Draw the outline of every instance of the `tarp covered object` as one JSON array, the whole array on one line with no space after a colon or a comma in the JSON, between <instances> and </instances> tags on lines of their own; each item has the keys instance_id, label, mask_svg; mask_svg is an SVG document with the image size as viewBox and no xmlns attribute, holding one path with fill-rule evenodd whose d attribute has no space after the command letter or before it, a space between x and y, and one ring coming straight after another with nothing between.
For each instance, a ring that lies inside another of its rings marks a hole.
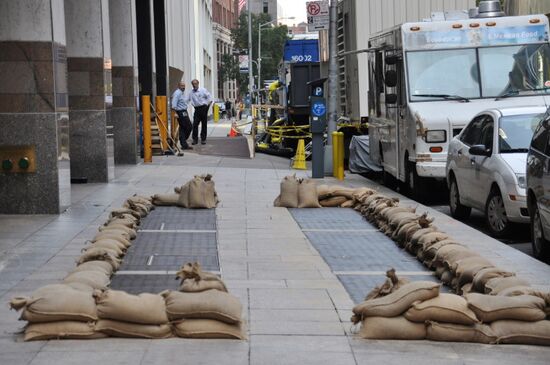
<instances>
[{"instance_id":1,"label":"tarp covered object","mask_svg":"<svg viewBox=\"0 0 550 365\"><path fill-rule=\"evenodd\" d=\"M382 171L382 166L372 160L370 156L369 141L369 135L363 135L361 136L353 136L351 140L350 145L349 170L353 173L380 172Z\"/></svg>"}]
</instances>

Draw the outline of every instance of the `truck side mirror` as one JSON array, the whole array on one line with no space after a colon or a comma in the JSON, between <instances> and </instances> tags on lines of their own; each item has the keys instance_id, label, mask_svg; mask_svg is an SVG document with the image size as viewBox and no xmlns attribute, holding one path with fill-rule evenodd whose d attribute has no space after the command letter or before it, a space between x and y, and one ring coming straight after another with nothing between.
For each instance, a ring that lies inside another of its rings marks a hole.
<instances>
[{"instance_id":1,"label":"truck side mirror","mask_svg":"<svg viewBox=\"0 0 550 365\"><path fill-rule=\"evenodd\" d=\"M385 99L385 103L388 104L392 104L392 105L397 103L398 99L398 98L397 94L386 94Z\"/></svg>"},{"instance_id":2,"label":"truck side mirror","mask_svg":"<svg viewBox=\"0 0 550 365\"><path fill-rule=\"evenodd\" d=\"M397 85L398 81L397 72L393 70L387 70L385 74L385 83L387 87L394 87Z\"/></svg>"}]
</instances>

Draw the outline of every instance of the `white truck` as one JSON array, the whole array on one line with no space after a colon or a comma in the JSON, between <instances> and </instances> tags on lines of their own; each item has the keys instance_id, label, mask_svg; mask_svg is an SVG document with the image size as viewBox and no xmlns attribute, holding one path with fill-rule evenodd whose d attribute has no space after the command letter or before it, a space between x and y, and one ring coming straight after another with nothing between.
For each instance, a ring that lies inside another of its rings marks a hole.
<instances>
[{"instance_id":1,"label":"white truck","mask_svg":"<svg viewBox=\"0 0 550 365\"><path fill-rule=\"evenodd\" d=\"M429 189L433 179L444 180L448 144L476 114L486 109L498 107L548 105L544 95L550 95L550 54L548 18L544 15L504 16L497 1L486 1L474 12L455 12L440 20L406 23L374 35L369 40L369 128L371 157L383 166L385 178L393 177L407 185L413 196L422 197Z\"/></svg>"}]
</instances>

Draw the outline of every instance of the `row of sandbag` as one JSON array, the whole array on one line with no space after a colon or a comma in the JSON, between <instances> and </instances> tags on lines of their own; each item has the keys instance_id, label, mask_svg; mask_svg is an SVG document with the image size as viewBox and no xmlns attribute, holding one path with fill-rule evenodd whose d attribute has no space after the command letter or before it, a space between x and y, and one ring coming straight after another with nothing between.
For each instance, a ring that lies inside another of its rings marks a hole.
<instances>
[{"instance_id":1,"label":"row of sandbag","mask_svg":"<svg viewBox=\"0 0 550 365\"><path fill-rule=\"evenodd\" d=\"M500 297L476 293L468 294L464 297L454 294L440 293L440 284L424 281L412 282L401 280L392 286L382 285L370 293L367 300L353 308L354 315L351 320L355 323L362 322L360 337L368 339L427 340L458 342L469 342L491 344L515 344L550 345L550 321L545 320L544 299L533 296ZM388 291L381 290L384 286Z\"/></svg>"},{"instance_id":2,"label":"row of sandbag","mask_svg":"<svg viewBox=\"0 0 550 365\"><path fill-rule=\"evenodd\" d=\"M164 291L159 294L145 293L134 295L122 291L105 288L96 290L88 284L74 282L48 285L35 290L30 297L15 297L10 303L12 309L21 310L21 320L28 321L25 331L24 341L54 339L90 339L108 337L125 337L159 339L175 336L189 338L218 338L245 339L241 316L242 308L239 300L227 292L226 286L218 276L212 273L202 271L198 263L184 265L176 276L182 280L179 291Z\"/></svg>"},{"instance_id":3,"label":"row of sandbag","mask_svg":"<svg viewBox=\"0 0 550 365\"><path fill-rule=\"evenodd\" d=\"M164 206L179 206L184 208L197 209L211 209L216 207L219 202L218 196L215 188L215 184L210 174L205 174L203 175L197 175L192 179L182 186L174 188L174 193L170 194L156 194L151 197L153 205Z\"/></svg>"},{"instance_id":4,"label":"row of sandbag","mask_svg":"<svg viewBox=\"0 0 550 365\"><path fill-rule=\"evenodd\" d=\"M370 190L366 188L347 188L339 186L317 185L315 181L310 179L300 179L293 175L284 177L280 184L280 193L274 202L274 206L278 207L295 208L310 208L333 207L352 207L363 194Z\"/></svg>"}]
</instances>

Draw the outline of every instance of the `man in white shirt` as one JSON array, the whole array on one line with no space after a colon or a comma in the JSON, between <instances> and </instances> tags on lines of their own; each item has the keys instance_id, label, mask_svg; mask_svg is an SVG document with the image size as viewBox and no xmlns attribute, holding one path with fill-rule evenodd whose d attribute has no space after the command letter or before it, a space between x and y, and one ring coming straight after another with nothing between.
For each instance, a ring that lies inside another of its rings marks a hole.
<instances>
[{"instance_id":1,"label":"man in white shirt","mask_svg":"<svg viewBox=\"0 0 550 365\"><path fill-rule=\"evenodd\" d=\"M192 137L193 141L192 144L194 145L198 143L198 127L201 123L201 131L200 135L201 139L201 144L206 144L207 132L207 121L209 108L212 103L212 98L209 92L204 88L199 87L199 81L195 79L191 81L193 88L190 94L190 100L195 109L194 115Z\"/></svg>"},{"instance_id":2,"label":"man in white shirt","mask_svg":"<svg viewBox=\"0 0 550 365\"><path fill-rule=\"evenodd\" d=\"M188 111L187 110L189 101L189 97L185 93L185 86L186 86L184 82L180 82L177 90L173 93L171 101L171 107L176 113L178 117L179 129L179 136L180 144L182 149L193 149L187 142L192 130L192 125L188 115Z\"/></svg>"}]
</instances>

